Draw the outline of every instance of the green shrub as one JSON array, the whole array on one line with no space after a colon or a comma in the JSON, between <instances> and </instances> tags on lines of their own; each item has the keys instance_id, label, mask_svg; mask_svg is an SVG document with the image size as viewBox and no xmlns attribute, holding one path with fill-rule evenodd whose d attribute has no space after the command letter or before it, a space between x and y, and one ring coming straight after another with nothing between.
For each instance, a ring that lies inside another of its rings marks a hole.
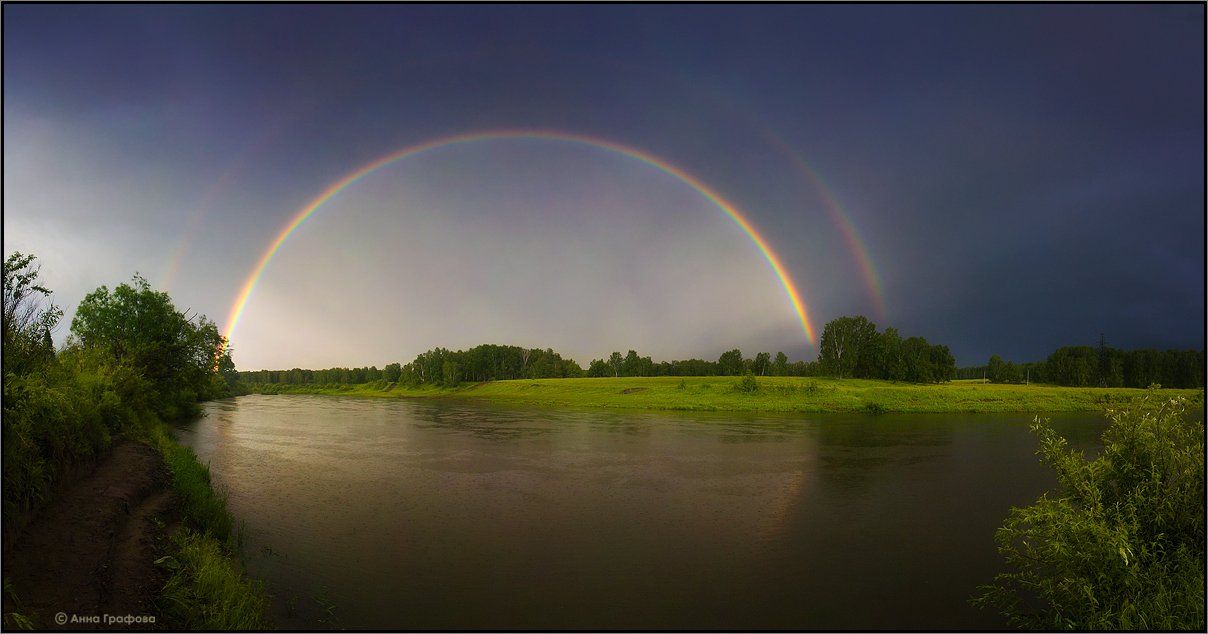
<instances>
[{"instance_id":1,"label":"green shrub","mask_svg":"<svg viewBox=\"0 0 1208 634\"><path fill-rule=\"evenodd\" d=\"M758 380L750 373L748 372L737 382L733 386L734 391L745 393L754 393L759 391L760 387Z\"/></svg>"},{"instance_id":2,"label":"green shrub","mask_svg":"<svg viewBox=\"0 0 1208 634\"><path fill-rule=\"evenodd\" d=\"M1029 507L1013 509L995 538L1010 570L997 576L995 584L982 587L974 604L998 609L1016 626L1045 629L1146 629L1203 631L1205 627L1205 544L1204 423L1201 412L1193 412L1189 400L1152 391L1137 401L1106 413L1111 423L1103 435L1104 449L1093 461L1067 448L1067 442L1045 421L1037 419L1032 429L1040 437L1039 455L1056 471L1059 487Z\"/></svg>"},{"instance_id":3,"label":"green shrub","mask_svg":"<svg viewBox=\"0 0 1208 634\"><path fill-rule=\"evenodd\" d=\"M874 402L870 402L865 404L864 408L867 413L874 415L880 415L884 414L888 411L886 407L878 403Z\"/></svg>"},{"instance_id":4,"label":"green shrub","mask_svg":"<svg viewBox=\"0 0 1208 634\"><path fill-rule=\"evenodd\" d=\"M2 435L4 473L3 504L6 526L14 526L28 513L46 501L53 486L69 468L92 458L107 448L111 441L111 432L102 419L101 406L111 401L106 398L98 398L94 391L53 385L40 375L24 376L9 375L4 383L4 409Z\"/></svg>"}]
</instances>

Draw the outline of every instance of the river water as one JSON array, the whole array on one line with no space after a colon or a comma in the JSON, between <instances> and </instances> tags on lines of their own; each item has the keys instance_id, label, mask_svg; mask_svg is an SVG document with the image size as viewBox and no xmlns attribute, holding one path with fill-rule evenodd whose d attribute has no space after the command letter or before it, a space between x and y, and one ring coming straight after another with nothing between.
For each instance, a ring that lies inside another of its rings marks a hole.
<instances>
[{"instance_id":1,"label":"river water","mask_svg":"<svg viewBox=\"0 0 1208 634\"><path fill-rule=\"evenodd\" d=\"M641 412L520 408L470 401L251 395L207 404L203 417L176 429L177 437L211 466L215 481L229 492L230 509L244 525L244 555L250 574L265 581L273 598L272 621L281 628L466 629L749 629L1002 628L1000 617L968 606L967 599L1001 567L992 536L1011 506L1028 504L1055 482L1038 461L1027 415L851 415ZM1055 425L1076 446L1094 450L1106 421L1097 415L1056 417Z\"/></svg>"}]
</instances>

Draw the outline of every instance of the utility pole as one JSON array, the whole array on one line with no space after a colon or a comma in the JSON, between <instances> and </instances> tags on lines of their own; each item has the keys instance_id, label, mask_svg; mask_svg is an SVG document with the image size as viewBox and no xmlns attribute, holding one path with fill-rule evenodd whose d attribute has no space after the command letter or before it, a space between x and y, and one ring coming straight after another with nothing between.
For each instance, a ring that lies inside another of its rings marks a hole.
<instances>
[{"instance_id":1,"label":"utility pole","mask_svg":"<svg viewBox=\"0 0 1208 634\"><path fill-rule=\"evenodd\" d=\"M1030 383L1030 366L1025 368L1025 385L1029 385Z\"/></svg>"}]
</instances>

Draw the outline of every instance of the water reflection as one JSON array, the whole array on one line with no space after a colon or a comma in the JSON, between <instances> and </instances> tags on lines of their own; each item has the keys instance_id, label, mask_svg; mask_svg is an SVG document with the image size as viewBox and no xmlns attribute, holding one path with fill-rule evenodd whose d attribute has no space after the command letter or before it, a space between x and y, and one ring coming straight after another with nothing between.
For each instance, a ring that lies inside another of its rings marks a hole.
<instances>
[{"instance_id":1,"label":"water reflection","mask_svg":"<svg viewBox=\"0 0 1208 634\"><path fill-rule=\"evenodd\" d=\"M1052 483L1036 459L1025 416L835 416L529 409L452 401L369 400L307 396L251 396L208 404L205 416L179 429L180 438L211 464L216 480L229 489L232 511L246 523L245 547L250 571L269 582L277 625L288 627L560 629L573 628L762 628L1001 627L995 616L971 610L965 599L998 568L991 536L1011 505L1027 503ZM1078 446L1092 447L1103 423L1083 417L1057 422ZM325 621L334 602L340 622Z\"/></svg>"}]
</instances>

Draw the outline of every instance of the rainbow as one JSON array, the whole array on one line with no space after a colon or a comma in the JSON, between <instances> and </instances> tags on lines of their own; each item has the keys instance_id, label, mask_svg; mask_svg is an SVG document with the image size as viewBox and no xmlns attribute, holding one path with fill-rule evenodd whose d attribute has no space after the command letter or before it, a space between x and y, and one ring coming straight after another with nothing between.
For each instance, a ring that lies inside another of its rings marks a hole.
<instances>
[{"instance_id":1,"label":"rainbow","mask_svg":"<svg viewBox=\"0 0 1208 634\"><path fill-rule=\"evenodd\" d=\"M855 257L866 286L873 301L878 318L883 322L887 319L883 288L866 245L842 204L819 174L787 143L774 134L765 126L761 126L764 138L778 148L782 154L789 158L795 167L809 179L823 199L824 206L831 220L843 236L850 251Z\"/></svg>"},{"instance_id":2,"label":"rainbow","mask_svg":"<svg viewBox=\"0 0 1208 634\"><path fill-rule=\"evenodd\" d=\"M250 273L232 305L227 319L226 340L230 341L242 315L267 266L289 237L322 206L346 188L375 171L396 161L447 146L490 140L511 139L536 139L574 143L602 149L635 159L675 177L695 190L719 208L745 232L758 248L782 284L810 345L815 345L815 336L803 300L782 263L771 247L740 210L692 175L654 156L637 149L602 139L569 133L543 130L498 130L445 137L406 147L369 163L349 173L326 188L297 212L268 246Z\"/></svg>"},{"instance_id":3,"label":"rainbow","mask_svg":"<svg viewBox=\"0 0 1208 634\"><path fill-rule=\"evenodd\" d=\"M295 115L282 118L272 125L266 128L229 161L226 168L205 191L199 200L193 207L179 241L160 277L159 287L166 291L170 291L179 274L182 263L190 251L191 243L201 227L201 222L206 214L237 179L244 174L247 163L267 148L300 117Z\"/></svg>"}]
</instances>

